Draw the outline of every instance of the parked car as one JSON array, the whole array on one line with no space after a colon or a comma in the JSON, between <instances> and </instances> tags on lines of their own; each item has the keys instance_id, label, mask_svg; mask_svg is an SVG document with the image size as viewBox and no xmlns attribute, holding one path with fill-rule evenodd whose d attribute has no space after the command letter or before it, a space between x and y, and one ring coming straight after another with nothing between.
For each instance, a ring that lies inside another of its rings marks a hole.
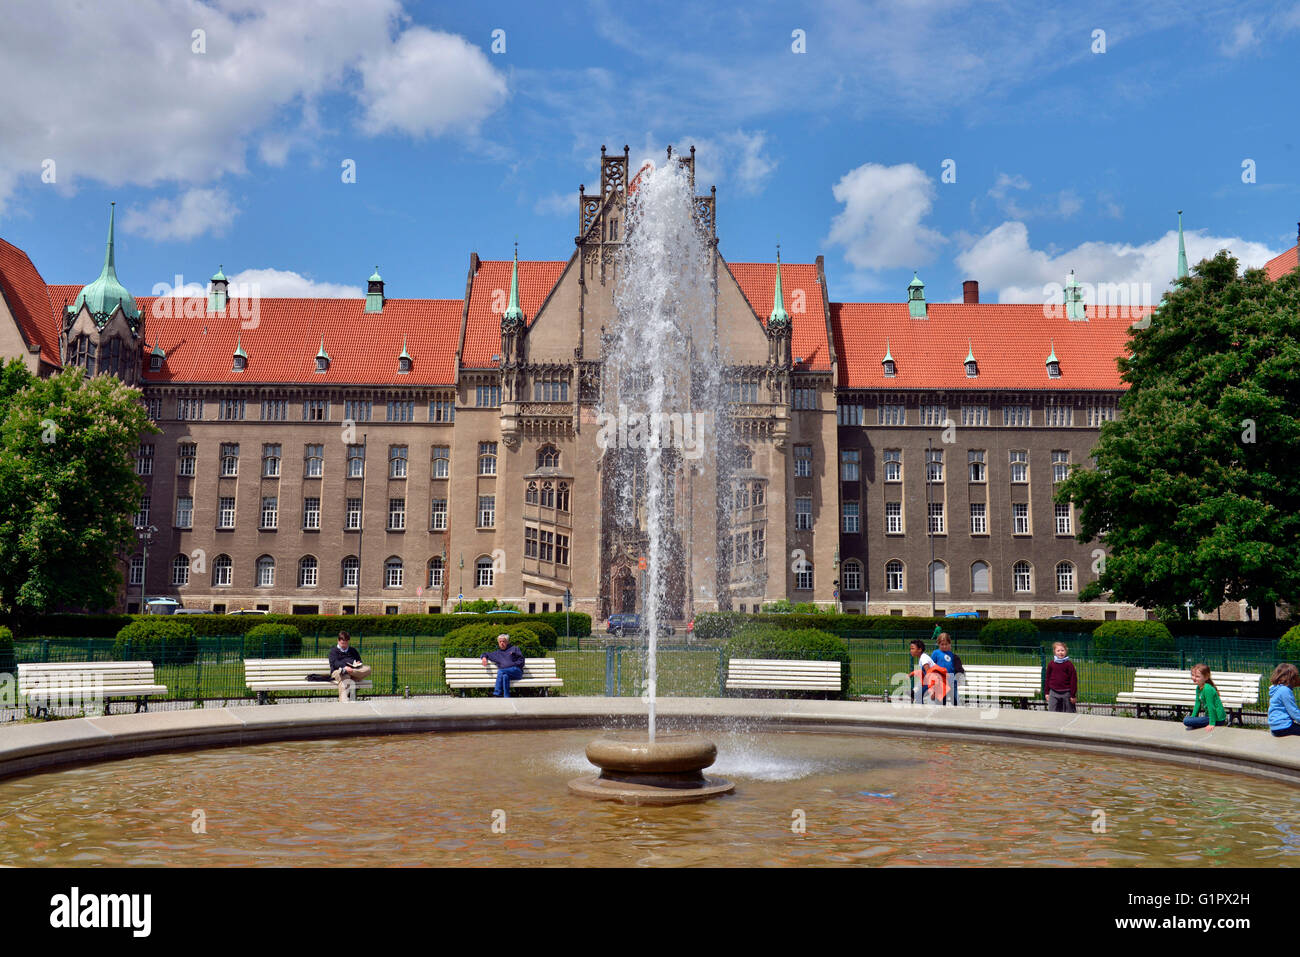
<instances>
[{"instance_id":1,"label":"parked car","mask_svg":"<svg viewBox=\"0 0 1300 957\"><path fill-rule=\"evenodd\" d=\"M264 610L258 610L238 609L233 611L227 612L227 615L265 615L269 613Z\"/></svg>"},{"instance_id":2,"label":"parked car","mask_svg":"<svg viewBox=\"0 0 1300 957\"><path fill-rule=\"evenodd\" d=\"M517 609L493 609L483 613L488 615L507 614L518 615L523 613Z\"/></svg>"},{"instance_id":3,"label":"parked car","mask_svg":"<svg viewBox=\"0 0 1300 957\"><path fill-rule=\"evenodd\" d=\"M210 614L210 611L204 609L178 608L172 613L176 615L199 615Z\"/></svg>"},{"instance_id":4,"label":"parked car","mask_svg":"<svg viewBox=\"0 0 1300 957\"><path fill-rule=\"evenodd\" d=\"M977 612L957 612L953 613L950 613L944 616L945 618L970 619L977 619L981 617Z\"/></svg>"},{"instance_id":5,"label":"parked car","mask_svg":"<svg viewBox=\"0 0 1300 957\"><path fill-rule=\"evenodd\" d=\"M640 614L632 613L617 613L610 616L606 630L609 634L619 637L626 635L641 635L645 629L644 623ZM658 627L658 632L661 636L674 634L674 630L669 622L661 620Z\"/></svg>"}]
</instances>

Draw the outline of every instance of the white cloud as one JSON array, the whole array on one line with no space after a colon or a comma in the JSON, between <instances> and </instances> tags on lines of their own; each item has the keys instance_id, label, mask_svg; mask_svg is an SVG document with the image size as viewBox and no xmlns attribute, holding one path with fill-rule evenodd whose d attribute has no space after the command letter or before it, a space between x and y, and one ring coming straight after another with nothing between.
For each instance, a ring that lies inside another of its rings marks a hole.
<instances>
[{"instance_id":1,"label":"white cloud","mask_svg":"<svg viewBox=\"0 0 1300 957\"><path fill-rule=\"evenodd\" d=\"M485 53L462 37L415 26L403 33L395 44L363 56L359 67L363 82L359 98L366 111L361 123L363 131L372 134L396 131L418 136L439 135L454 130L476 131L480 123L503 103L508 92L505 77L490 64Z\"/></svg>"},{"instance_id":2,"label":"white cloud","mask_svg":"<svg viewBox=\"0 0 1300 957\"><path fill-rule=\"evenodd\" d=\"M142 236L155 241L177 240L188 241L206 233L216 236L224 235L239 212L226 192L222 189L193 188L174 199L161 198L153 200L142 210L134 207L126 210L122 218L122 228L125 233Z\"/></svg>"},{"instance_id":3,"label":"white cloud","mask_svg":"<svg viewBox=\"0 0 1300 957\"><path fill-rule=\"evenodd\" d=\"M298 298L359 298L365 295L364 289L359 286L317 281L294 271L265 268L261 269L245 269L229 277L231 295Z\"/></svg>"},{"instance_id":4,"label":"white cloud","mask_svg":"<svg viewBox=\"0 0 1300 957\"><path fill-rule=\"evenodd\" d=\"M1018 221L1008 221L975 240L954 258L963 276L978 279L984 289L995 290L998 302L1043 302L1047 285L1061 285L1072 268L1081 284L1148 284L1151 295L1148 305L1158 304L1161 294L1171 286L1177 263L1177 230L1140 244L1091 241L1059 253L1031 247L1027 225ZM1236 237L1214 236L1206 230L1184 231L1189 266L1214 255L1221 249L1229 249L1244 267L1261 266L1277 252L1260 243Z\"/></svg>"},{"instance_id":5,"label":"white cloud","mask_svg":"<svg viewBox=\"0 0 1300 957\"><path fill-rule=\"evenodd\" d=\"M8 0L0 40L0 210L17 187L37 183L45 158L56 161L58 186L67 187L86 177L111 185L207 184L225 174L243 174L252 149L269 165L285 163L290 150L316 144L328 126L317 118L317 104L325 97L354 91L358 67L368 81L357 94L364 106L363 123L367 128L429 132L470 130L500 101L505 82L466 41L417 26L397 33L403 10L400 0L285 0L257 5L239 0L134 0L130 3L83 3L72 0ZM192 52L192 31L205 30L206 53ZM425 70L426 94L411 89L412 71ZM57 37L57 55L51 55L51 37ZM436 52L443 60L427 61Z\"/></svg>"},{"instance_id":6,"label":"white cloud","mask_svg":"<svg viewBox=\"0 0 1300 957\"><path fill-rule=\"evenodd\" d=\"M1231 33L1220 46L1220 51L1226 56L1235 57L1255 46L1260 42L1256 35L1254 25L1248 21L1241 21L1236 24Z\"/></svg>"},{"instance_id":7,"label":"white cloud","mask_svg":"<svg viewBox=\"0 0 1300 957\"><path fill-rule=\"evenodd\" d=\"M844 175L832 190L835 199L845 208L833 218L827 243L845 247L845 259L858 270L879 270L903 266L918 267L932 259L938 246L946 241L941 234L923 225L922 221L931 211L935 194L934 182L915 164L888 166L866 163Z\"/></svg>"},{"instance_id":8,"label":"white cloud","mask_svg":"<svg viewBox=\"0 0 1300 957\"><path fill-rule=\"evenodd\" d=\"M1017 194L1021 193L1028 194L1032 184L1021 174L999 173L993 187L986 191L1003 214L1014 219L1025 219L1041 216L1051 216L1057 218L1069 218L1083 209L1083 202L1073 190L1068 189L1046 195L1039 203L1022 204Z\"/></svg>"},{"instance_id":9,"label":"white cloud","mask_svg":"<svg viewBox=\"0 0 1300 957\"><path fill-rule=\"evenodd\" d=\"M687 135L674 138L660 138L654 132L647 133L643 146L639 151L632 150L629 161L633 176L647 159L659 167L666 161L666 147L671 144L675 154L688 152L693 145L696 149L696 191L701 194L706 194L711 186L732 186L740 194L753 195L761 191L779 164L767 151L767 133L762 130L748 131L739 128L705 138Z\"/></svg>"}]
</instances>

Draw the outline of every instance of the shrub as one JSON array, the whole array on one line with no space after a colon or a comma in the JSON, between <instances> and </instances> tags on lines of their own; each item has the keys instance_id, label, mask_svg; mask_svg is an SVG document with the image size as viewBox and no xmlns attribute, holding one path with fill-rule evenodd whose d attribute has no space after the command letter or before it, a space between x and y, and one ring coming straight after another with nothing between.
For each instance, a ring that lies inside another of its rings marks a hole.
<instances>
[{"instance_id":1,"label":"shrub","mask_svg":"<svg viewBox=\"0 0 1300 957\"><path fill-rule=\"evenodd\" d=\"M1093 631L1091 652L1098 661L1117 662L1128 656L1145 652L1173 652L1176 648L1176 643L1168 628L1159 621L1108 621L1101 624Z\"/></svg>"},{"instance_id":2,"label":"shrub","mask_svg":"<svg viewBox=\"0 0 1300 957\"><path fill-rule=\"evenodd\" d=\"M832 634L814 629L784 629L758 623L737 630L725 644L725 658L841 661L841 690L838 697L845 697L851 685L851 662L846 641ZM796 694L803 696L804 692L776 692L782 695Z\"/></svg>"},{"instance_id":3,"label":"shrub","mask_svg":"<svg viewBox=\"0 0 1300 957\"><path fill-rule=\"evenodd\" d=\"M1296 625L1286 631L1279 641L1277 648L1277 656L1279 660L1292 661L1300 660L1300 625Z\"/></svg>"},{"instance_id":4,"label":"shrub","mask_svg":"<svg viewBox=\"0 0 1300 957\"><path fill-rule=\"evenodd\" d=\"M512 621L500 622L499 620L494 622L494 627L499 634L502 625L514 625L525 628L535 634L544 649L553 650L558 646L558 635L556 629L544 621L528 620L517 623Z\"/></svg>"},{"instance_id":5,"label":"shrub","mask_svg":"<svg viewBox=\"0 0 1300 957\"><path fill-rule=\"evenodd\" d=\"M529 626L517 625L506 627L495 624L473 624L455 630L443 638L441 649L444 657L480 657L486 653L499 649L495 637L504 631L509 637L510 643L517 645L527 658L545 658L545 651L537 635Z\"/></svg>"},{"instance_id":6,"label":"shrub","mask_svg":"<svg viewBox=\"0 0 1300 957\"><path fill-rule=\"evenodd\" d=\"M16 674L16 662L14 650L13 633L8 627L0 626L0 673L14 675Z\"/></svg>"},{"instance_id":7,"label":"shrub","mask_svg":"<svg viewBox=\"0 0 1300 957\"><path fill-rule=\"evenodd\" d=\"M170 618L150 616L143 619L135 621L119 630L114 640L113 651L116 660L149 660L155 664L191 664L197 659L198 645L194 630L189 623Z\"/></svg>"},{"instance_id":8,"label":"shrub","mask_svg":"<svg viewBox=\"0 0 1300 957\"><path fill-rule=\"evenodd\" d=\"M266 657L271 658L280 658L295 657L302 652L302 637L298 629L292 625L276 622L259 624L248 630L244 636L244 656L250 658Z\"/></svg>"},{"instance_id":9,"label":"shrub","mask_svg":"<svg viewBox=\"0 0 1300 957\"><path fill-rule=\"evenodd\" d=\"M984 623L978 634L979 643L985 647L1038 648L1041 640L1038 627L1031 621L1022 619L994 619Z\"/></svg>"},{"instance_id":10,"label":"shrub","mask_svg":"<svg viewBox=\"0 0 1300 957\"><path fill-rule=\"evenodd\" d=\"M465 612L484 613L496 610L506 609L520 611L516 604L508 602L501 602L496 599L478 599L457 604L454 610L458 612Z\"/></svg>"}]
</instances>

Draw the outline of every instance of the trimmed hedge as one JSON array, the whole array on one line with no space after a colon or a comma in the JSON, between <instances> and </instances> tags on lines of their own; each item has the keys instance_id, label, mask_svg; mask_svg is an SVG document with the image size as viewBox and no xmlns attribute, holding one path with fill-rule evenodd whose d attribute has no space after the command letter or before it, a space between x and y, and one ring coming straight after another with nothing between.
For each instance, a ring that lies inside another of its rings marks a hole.
<instances>
[{"instance_id":1,"label":"trimmed hedge","mask_svg":"<svg viewBox=\"0 0 1300 957\"><path fill-rule=\"evenodd\" d=\"M276 622L265 622L255 626L244 634L244 657L249 658L280 658L295 657L302 653L302 637L298 629L292 625Z\"/></svg>"},{"instance_id":2,"label":"trimmed hedge","mask_svg":"<svg viewBox=\"0 0 1300 957\"><path fill-rule=\"evenodd\" d=\"M1111 621L1102 623L1093 633L1090 652L1096 661L1117 661L1125 656L1147 651L1156 652L1171 652L1176 650L1176 642L1166 625L1157 621Z\"/></svg>"},{"instance_id":3,"label":"trimmed hedge","mask_svg":"<svg viewBox=\"0 0 1300 957\"><path fill-rule=\"evenodd\" d=\"M121 629L114 639L113 652L115 660L149 660L155 664L191 664L197 659L198 645L194 630L189 623L166 616L147 616L147 620L134 621Z\"/></svg>"},{"instance_id":4,"label":"trimmed hedge","mask_svg":"<svg viewBox=\"0 0 1300 957\"><path fill-rule=\"evenodd\" d=\"M0 674L16 675L17 669L14 648L13 633L8 627L0 626Z\"/></svg>"},{"instance_id":5,"label":"trimmed hedge","mask_svg":"<svg viewBox=\"0 0 1300 957\"><path fill-rule=\"evenodd\" d=\"M847 644L842 638L824 631L809 628L787 629L760 623L737 630L724 644L726 658L839 661L841 665L841 690L838 697L845 698L851 685L851 664ZM782 696L792 695L803 696L817 693L782 691L771 693Z\"/></svg>"},{"instance_id":6,"label":"trimmed hedge","mask_svg":"<svg viewBox=\"0 0 1300 957\"><path fill-rule=\"evenodd\" d=\"M984 624L978 635L979 644L986 647L1038 648L1042 641L1038 627L1029 619L993 619Z\"/></svg>"},{"instance_id":7,"label":"trimmed hedge","mask_svg":"<svg viewBox=\"0 0 1300 957\"><path fill-rule=\"evenodd\" d=\"M701 639L725 639L749 625L756 624L787 630L812 629L843 637L869 632L906 632L929 635L937 623L955 639L975 637L986 620L969 618L928 618L893 616L872 616L825 613L814 614L774 613L749 614L737 612L709 612L697 614L693 635Z\"/></svg>"},{"instance_id":8,"label":"trimmed hedge","mask_svg":"<svg viewBox=\"0 0 1300 957\"><path fill-rule=\"evenodd\" d=\"M490 651L498 650L496 637L504 631L509 637L510 643L517 645L527 658L539 658L546 657L544 649L536 633L525 625L516 625L506 628L489 624L475 624L462 627L444 636L441 647L443 657L480 657Z\"/></svg>"}]
</instances>

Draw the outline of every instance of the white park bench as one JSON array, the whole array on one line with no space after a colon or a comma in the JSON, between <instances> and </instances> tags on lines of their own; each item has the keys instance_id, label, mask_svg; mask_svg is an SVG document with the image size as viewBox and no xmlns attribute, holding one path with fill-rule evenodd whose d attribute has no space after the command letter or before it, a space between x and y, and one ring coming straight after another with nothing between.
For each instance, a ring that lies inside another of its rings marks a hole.
<instances>
[{"instance_id":1,"label":"white park bench","mask_svg":"<svg viewBox=\"0 0 1300 957\"><path fill-rule=\"evenodd\" d=\"M259 705L266 703L271 692L292 690L325 691L338 695L338 685L331 680L321 681L306 680L309 674L330 674L329 657L316 658L264 659L244 659L244 665L247 687L256 693ZM356 681L356 690L372 689L372 680Z\"/></svg>"},{"instance_id":2,"label":"white park bench","mask_svg":"<svg viewBox=\"0 0 1300 957\"><path fill-rule=\"evenodd\" d=\"M1006 698L1015 699L1021 709L1028 708L1030 702L1041 695L1043 678L1041 667L1033 665L964 664L965 672L958 678L959 700L964 704L973 699L981 701L995 701Z\"/></svg>"},{"instance_id":3,"label":"white park bench","mask_svg":"<svg viewBox=\"0 0 1300 957\"><path fill-rule=\"evenodd\" d=\"M1119 693L1116 698L1119 703L1134 704L1137 717L1151 716L1153 706L1171 707L1177 718L1183 710L1191 711L1195 707L1196 689L1188 670L1174 669L1136 669L1133 690ZM1235 721L1242 724L1242 708L1258 703L1261 675L1252 673L1212 672L1212 680L1219 693L1230 722Z\"/></svg>"},{"instance_id":4,"label":"white park bench","mask_svg":"<svg viewBox=\"0 0 1300 957\"><path fill-rule=\"evenodd\" d=\"M148 710L148 697L167 694L167 687L155 682L153 662L148 661L120 662L34 663L18 665L18 692L25 699L28 713L49 715L50 707L70 706L83 708L102 706L104 713L108 715L111 701L116 698L136 698L136 712Z\"/></svg>"},{"instance_id":5,"label":"white park bench","mask_svg":"<svg viewBox=\"0 0 1300 957\"><path fill-rule=\"evenodd\" d=\"M839 693L842 687L842 662L836 661L762 659L729 659L725 687L727 691L776 690Z\"/></svg>"},{"instance_id":6,"label":"white park bench","mask_svg":"<svg viewBox=\"0 0 1300 957\"><path fill-rule=\"evenodd\" d=\"M448 687L457 692L473 689L495 688L497 667L492 661L485 667L479 658L463 658L449 657L444 660L444 675ZM552 658L533 658L525 660L522 679L510 682L511 691L518 688L542 688L547 695L552 687L558 688L563 686L563 681L557 675L556 660Z\"/></svg>"}]
</instances>

